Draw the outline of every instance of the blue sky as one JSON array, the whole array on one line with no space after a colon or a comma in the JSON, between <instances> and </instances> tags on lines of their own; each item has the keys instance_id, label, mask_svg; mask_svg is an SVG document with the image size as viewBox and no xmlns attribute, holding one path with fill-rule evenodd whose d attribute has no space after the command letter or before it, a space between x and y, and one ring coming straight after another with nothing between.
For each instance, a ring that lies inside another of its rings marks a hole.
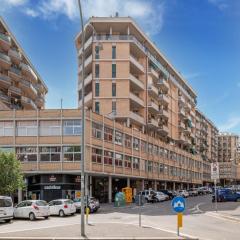
<instances>
[{"instance_id":1,"label":"blue sky","mask_svg":"<svg viewBox=\"0 0 240 240\"><path fill-rule=\"evenodd\" d=\"M91 16L107 16L114 15L117 10L120 16L132 16L156 44L162 52L173 64L178 71L183 75L196 91L198 96L198 108L203 112L223 131L240 133L240 0L130 0L83 0L83 6L86 19ZM0 0L0 13L3 17L49 88L46 105L47 108L60 108L60 99L63 98L63 107L68 108L77 107L77 57L74 43L74 39L80 27L78 15L77 0Z\"/></svg>"}]
</instances>

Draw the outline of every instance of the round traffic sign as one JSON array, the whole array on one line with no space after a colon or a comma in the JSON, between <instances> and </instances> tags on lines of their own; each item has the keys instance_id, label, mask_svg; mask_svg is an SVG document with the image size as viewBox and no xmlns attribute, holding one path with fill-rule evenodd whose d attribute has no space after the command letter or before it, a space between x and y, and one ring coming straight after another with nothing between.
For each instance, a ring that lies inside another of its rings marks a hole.
<instances>
[{"instance_id":1,"label":"round traffic sign","mask_svg":"<svg viewBox=\"0 0 240 240\"><path fill-rule=\"evenodd\" d=\"M179 197L174 197L172 201L172 206L174 211L178 213L180 213L184 211L185 209L185 199L183 197L177 196Z\"/></svg>"}]
</instances>

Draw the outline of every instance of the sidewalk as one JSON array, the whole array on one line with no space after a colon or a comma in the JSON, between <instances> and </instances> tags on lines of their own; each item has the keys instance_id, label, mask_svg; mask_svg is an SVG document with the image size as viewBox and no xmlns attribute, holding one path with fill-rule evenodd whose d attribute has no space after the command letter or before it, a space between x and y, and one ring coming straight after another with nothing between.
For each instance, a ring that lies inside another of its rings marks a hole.
<instances>
[{"instance_id":1,"label":"sidewalk","mask_svg":"<svg viewBox=\"0 0 240 240\"><path fill-rule=\"evenodd\" d=\"M80 238L80 224L76 224L68 226L61 227L57 227L41 229L15 232L14 233L0 234L0 239L27 239L25 240L32 239L67 239L170 239L185 239L187 238L177 237L175 234L152 228L146 227L139 227L135 225L127 224L111 223L107 224L103 223L99 223L97 224L93 224L86 226L86 238Z\"/></svg>"}]
</instances>

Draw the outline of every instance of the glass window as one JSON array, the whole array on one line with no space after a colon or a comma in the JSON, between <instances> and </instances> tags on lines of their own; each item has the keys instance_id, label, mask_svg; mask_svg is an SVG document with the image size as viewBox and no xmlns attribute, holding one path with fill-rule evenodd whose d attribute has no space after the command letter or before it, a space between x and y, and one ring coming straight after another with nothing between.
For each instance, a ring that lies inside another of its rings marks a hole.
<instances>
[{"instance_id":1,"label":"glass window","mask_svg":"<svg viewBox=\"0 0 240 240\"><path fill-rule=\"evenodd\" d=\"M119 145L122 145L123 141L123 134L121 132L117 131L115 131L115 143Z\"/></svg>"},{"instance_id":2,"label":"glass window","mask_svg":"<svg viewBox=\"0 0 240 240\"><path fill-rule=\"evenodd\" d=\"M100 103L96 101L95 104L95 112L99 114L100 110Z\"/></svg>"},{"instance_id":3,"label":"glass window","mask_svg":"<svg viewBox=\"0 0 240 240\"><path fill-rule=\"evenodd\" d=\"M119 167L122 167L123 165L123 155L118 153L115 153L115 165Z\"/></svg>"},{"instance_id":4,"label":"glass window","mask_svg":"<svg viewBox=\"0 0 240 240\"><path fill-rule=\"evenodd\" d=\"M112 64L112 78L116 78L116 64Z\"/></svg>"},{"instance_id":5,"label":"glass window","mask_svg":"<svg viewBox=\"0 0 240 240\"><path fill-rule=\"evenodd\" d=\"M99 46L95 46L95 59L99 59L99 50L100 50Z\"/></svg>"},{"instance_id":6,"label":"glass window","mask_svg":"<svg viewBox=\"0 0 240 240\"><path fill-rule=\"evenodd\" d=\"M160 163L159 166L159 173L162 174L164 173L164 164Z\"/></svg>"},{"instance_id":7,"label":"glass window","mask_svg":"<svg viewBox=\"0 0 240 240\"><path fill-rule=\"evenodd\" d=\"M133 169L139 169L139 162L140 162L139 158L135 157L133 157Z\"/></svg>"},{"instance_id":8,"label":"glass window","mask_svg":"<svg viewBox=\"0 0 240 240\"><path fill-rule=\"evenodd\" d=\"M113 163L113 152L105 150L104 151L104 164L108 165L112 165Z\"/></svg>"},{"instance_id":9,"label":"glass window","mask_svg":"<svg viewBox=\"0 0 240 240\"><path fill-rule=\"evenodd\" d=\"M116 113L116 101L112 101L112 112L115 113Z\"/></svg>"},{"instance_id":10,"label":"glass window","mask_svg":"<svg viewBox=\"0 0 240 240\"><path fill-rule=\"evenodd\" d=\"M99 139L102 139L102 134L103 128L101 124L94 122L92 122L92 136Z\"/></svg>"},{"instance_id":11,"label":"glass window","mask_svg":"<svg viewBox=\"0 0 240 240\"><path fill-rule=\"evenodd\" d=\"M66 135L81 135L81 129L82 131L81 124L81 120L64 120L63 123L63 134Z\"/></svg>"},{"instance_id":12,"label":"glass window","mask_svg":"<svg viewBox=\"0 0 240 240\"><path fill-rule=\"evenodd\" d=\"M138 150L139 150L139 144L140 140L137 138L133 138L133 149Z\"/></svg>"},{"instance_id":13,"label":"glass window","mask_svg":"<svg viewBox=\"0 0 240 240\"><path fill-rule=\"evenodd\" d=\"M100 70L99 68L99 64L95 64L95 78L99 78L99 74Z\"/></svg>"},{"instance_id":14,"label":"glass window","mask_svg":"<svg viewBox=\"0 0 240 240\"><path fill-rule=\"evenodd\" d=\"M153 172L153 162L152 161L148 161L148 172Z\"/></svg>"},{"instance_id":15,"label":"glass window","mask_svg":"<svg viewBox=\"0 0 240 240\"><path fill-rule=\"evenodd\" d=\"M116 96L116 83L114 82L112 82L112 96Z\"/></svg>"},{"instance_id":16,"label":"glass window","mask_svg":"<svg viewBox=\"0 0 240 240\"><path fill-rule=\"evenodd\" d=\"M61 135L61 125L60 121L40 121L40 136L57 136Z\"/></svg>"},{"instance_id":17,"label":"glass window","mask_svg":"<svg viewBox=\"0 0 240 240\"><path fill-rule=\"evenodd\" d=\"M125 168L131 168L132 166L132 157L127 155L125 155L124 160L124 164Z\"/></svg>"},{"instance_id":18,"label":"glass window","mask_svg":"<svg viewBox=\"0 0 240 240\"><path fill-rule=\"evenodd\" d=\"M38 131L37 122L38 121L18 121L17 124L17 136L37 136Z\"/></svg>"},{"instance_id":19,"label":"glass window","mask_svg":"<svg viewBox=\"0 0 240 240\"><path fill-rule=\"evenodd\" d=\"M97 163L102 163L102 150L101 149L93 148L92 149L92 162Z\"/></svg>"},{"instance_id":20,"label":"glass window","mask_svg":"<svg viewBox=\"0 0 240 240\"><path fill-rule=\"evenodd\" d=\"M61 147L59 146L55 146L57 147L41 147L39 148L40 154L40 161L49 162L51 162L60 161L61 155Z\"/></svg>"},{"instance_id":21,"label":"glass window","mask_svg":"<svg viewBox=\"0 0 240 240\"><path fill-rule=\"evenodd\" d=\"M14 127L13 122L7 121L3 122L0 122L0 136L13 136L14 134Z\"/></svg>"},{"instance_id":22,"label":"glass window","mask_svg":"<svg viewBox=\"0 0 240 240\"><path fill-rule=\"evenodd\" d=\"M113 129L110 128L105 126L104 129L104 140L110 142L114 141L113 140Z\"/></svg>"},{"instance_id":23,"label":"glass window","mask_svg":"<svg viewBox=\"0 0 240 240\"><path fill-rule=\"evenodd\" d=\"M128 148L132 148L132 137L129 135L125 134L125 147Z\"/></svg>"},{"instance_id":24,"label":"glass window","mask_svg":"<svg viewBox=\"0 0 240 240\"><path fill-rule=\"evenodd\" d=\"M81 159L81 147L79 146L64 146L63 149L63 160L66 161L80 161Z\"/></svg>"},{"instance_id":25,"label":"glass window","mask_svg":"<svg viewBox=\"0 0 240 240\"><path fill-rule=\"evenodd\" d=\"M153 145L149 143L148 146L148 152L149 154L153 154Z\"/></svg>"},{"instance_id":26,"label":"glass window","mask_svg":"<svg viewBox=\"0 0 240 240\"><path fill-rule=\"evenodd\" d=\"M17 159L22 162L37 161L37 147L17 147L16 150Z\"/></svg>"},{"instance_id":27,"label":"glass window","mask_svg":"<svg viewBox=\"0 0 240 240\"><path fill-rule=\"evenodd\" d=\"M141 141L141 151L146 153L147 151L147 145L145 141Z\"/></svg>"},{"instance_id":28,"label":"glass window","mask_svg":"<svg viewBox=\"0 0 240 240\"><path fill-rule=\"evenodd\" d=\"M95 85L95 96L98 97L99 97L99 82L96 82Z\"/></svg>"},{"instance_id":29,"label":"glass window","mask_svg":"<svg viewBox=\"0 0 240 240\"><path fill-rule=\"evenodd\" d=\"M112 59L116 59L116 46L112 46Z\"/></svg>"}]
</instances>

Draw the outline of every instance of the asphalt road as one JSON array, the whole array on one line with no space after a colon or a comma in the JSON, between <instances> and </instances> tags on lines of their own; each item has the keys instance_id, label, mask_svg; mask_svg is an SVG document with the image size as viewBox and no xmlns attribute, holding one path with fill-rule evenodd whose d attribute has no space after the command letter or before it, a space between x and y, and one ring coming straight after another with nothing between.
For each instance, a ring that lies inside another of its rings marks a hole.
<instances>
[{"instance_id":1,"label":"asphalt road","mask_svg":"<svg viewBox=\"0 0 240 240\"><path fill-rule=\"evenodd\" d=\"M240 219L238 221L223 217L215 212L215 206L211 201L211 195L207 196L191 197L186 200L186 211L184 212L183 223L183 228L179 231L182 235L201 239L224 240L234 239L238 240L240 235ZM56 217L52 217L48 220L38 220L34 222L31 222L27 220L15 220L10 224L0 224L0 237L13 234L16 236L23 236L31 231L33 233L37 231L41 238L41 229L44 234L51 233L57 229L58 233L64 235L69 227L80 223L80 215L74 215L76 216L62 218ZM173 212L171 205L171 201L152 204L147 204L141 209L142 213L142 225L165 231L176 234L176 213ZM127 224L138 225L139 208L134 204L132 204L123 208L116 208L109 204L101 205L99 212L95 214L91 214L89 218L89 223L96 226L102 224L114 223L117 224ZM240 203L232 203L227 202L223 203L218 203L218 213L223 213L228 211L236 212L236 215L240 215Z\"/></svg>"}]
</instances>

